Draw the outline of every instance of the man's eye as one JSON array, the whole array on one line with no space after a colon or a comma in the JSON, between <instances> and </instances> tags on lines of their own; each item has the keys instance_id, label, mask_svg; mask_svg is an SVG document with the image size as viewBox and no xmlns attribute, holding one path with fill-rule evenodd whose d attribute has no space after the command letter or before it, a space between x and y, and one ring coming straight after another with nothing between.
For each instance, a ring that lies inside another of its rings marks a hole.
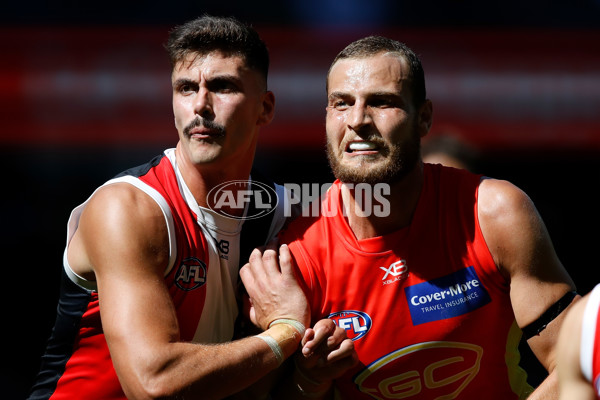
<instances>
[{"instance_id":1,"label":"man's eye","mask_svg":"<svg viewBox=\"0 0 600 400\"><path fill-rule=\"evenodd\" d=\"M333 102L332 107L337 110L339 111L343 111L347 109L350 106L346 102L342 100L338 100L338 101Z\"/></svg>"},{"instance_id":2,"label":"man's eye","mask_svg":"<svg viewBox=\"0 0 600 400\"><path fill-rule=\"evenodd\" d=\"M385 108L390 106L391 105L389 101L382 99L379 99L372 101L370 104L371 107L381 108Z\"/></svg>"},{"instance_id":3,"label":"man's eye","mask_svg":"<svg viewBox=\"0 0 600 400\"><path fill-rule=\"evenodd\" d=\"M369 104L370 107L379 108L389 108L400 107L401 103L396 99L392 98L375 98L370 101Z\"/></svg>"},{"instance_id":4,"label":"man's eye","mask_svg":"<svg viewBox=\"0 0 600 400\"><path fill-rule=\"evenodd\" d=\"M224 83L220 84L215 88L217 92L224 93L234 93L238 91L238 90L237 86L232 83L226 82L228 83Z\"/></svg>"},{"instance_id":5,"label":"man's eye","mask_svg":"<svg viewBox=\"0 0 600 400\"><path fill-rule=\"evenodd\" d=\"M210 81L207 85L207 87L211 92L224 94L235 93L239 92L240 90L236 83L229 80L223 79L215 79L214 81Z\"/></svg>"},{"instance_id":6,"label":"man's eye","mask_svg":"<svg viewBox=\"0 0 600 400\"><path fill-rule=\"evenodd\" d=\"M187 94L191 93L195 91L195 88L190 84L184 84L180 86L178 91L183 94Z\"/></svg>"}]
</instances>

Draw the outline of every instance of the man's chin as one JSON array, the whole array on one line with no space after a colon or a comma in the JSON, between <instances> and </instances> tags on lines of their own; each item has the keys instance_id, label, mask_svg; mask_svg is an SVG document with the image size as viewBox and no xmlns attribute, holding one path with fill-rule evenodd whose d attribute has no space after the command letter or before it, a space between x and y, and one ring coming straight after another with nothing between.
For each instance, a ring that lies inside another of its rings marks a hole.
<instances>
[{"instance_id":1,"label":"man's chin","mask_svg":"<svg viewBox=\"0 0 600 400\"><path fill-rule=\"evenodd\" d=\"M412 164L410 168L399 164L393 164L387 163L383 165L363 165L359 167L351 167L330 164L334 175L338 179L342 182L354 184L364 183L373 185L379 183L387 183L391 184L402 180L409 172L413 170L417 163L410 163Z\"/></svg>"},{"instance_id":2,"label":"man's chin","mask_svg":"<svg viewBox=\"0 0 600 400\"><path fill-rule=\"evenodd\" d=\"M338 169L333 171L335 177L342 182L347 183L357 184L361 183L374 184L378 183L385 182L386 177L378 171L366 171L359 169Z\"/></svg>"}]
</instances>

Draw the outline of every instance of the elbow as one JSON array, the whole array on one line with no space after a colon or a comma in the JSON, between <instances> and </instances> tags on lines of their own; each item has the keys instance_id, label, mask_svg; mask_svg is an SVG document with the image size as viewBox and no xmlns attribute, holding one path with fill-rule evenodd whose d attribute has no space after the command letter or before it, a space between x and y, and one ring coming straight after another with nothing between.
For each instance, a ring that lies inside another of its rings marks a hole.
<instances>
[{"instance_id":1,"label":"elbow","mask_svg":"<svg viewBox=\"0 0 600 400\"><path fill-rule=\"evenodd\" d=\"M121 380L123 390L128 399L143 400L171 399L176 398L181 398L181 393L182 389L178 387L171 380L160 374L150 374L145 376L140 376L132 380Z\"/></svg>"}]
</instances>

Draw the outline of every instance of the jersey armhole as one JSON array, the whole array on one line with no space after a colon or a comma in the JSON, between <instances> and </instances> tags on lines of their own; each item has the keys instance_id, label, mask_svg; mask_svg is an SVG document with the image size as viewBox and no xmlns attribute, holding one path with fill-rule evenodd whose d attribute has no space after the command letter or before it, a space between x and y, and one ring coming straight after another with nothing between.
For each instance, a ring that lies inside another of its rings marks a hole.
<instances>
[{"instance_id":1,"label":"jersey armhole","mask_svg":"<svg viewBox=\"0 0 600 400\"><path fill-rule=\"evenodd\" d=\"M168 204L162 195L157 190L135 177L128 175L109 180L105 185L120 182L128 183L141 190L152 198L160 207L166 222L168 232L169 248L169 261L164 273L164 277L168 275L172 269L176 258L176 242L175 227L171 210Z\"/></svg>"},{"instance_id":2,"label":"jersey armhole","mask_svg":"<svg viewBox=\"0 0 600 400\"><path fill-rule=\"evenodd\" d=\"M152 198L160 207L166 222L168 232L169 248L169 261L164 273L166 277L174 266L176 255L176 244L175 227L170 207L162 195L156 190L134 176L128 175L124 175L110 180L104 183L101 187L109 184L121 182L130 184L141 190ZM71 281L80 287L88 291L97 291L97 282L88 280L74 272L69 263L67 254L70 241L79 223L79 218L83 209L93 195L99 188L97 188L85 202L74 208L70 215L67 226L67 241L63 255L63 268L66 274Z\"/></svg>"}]
</instances>

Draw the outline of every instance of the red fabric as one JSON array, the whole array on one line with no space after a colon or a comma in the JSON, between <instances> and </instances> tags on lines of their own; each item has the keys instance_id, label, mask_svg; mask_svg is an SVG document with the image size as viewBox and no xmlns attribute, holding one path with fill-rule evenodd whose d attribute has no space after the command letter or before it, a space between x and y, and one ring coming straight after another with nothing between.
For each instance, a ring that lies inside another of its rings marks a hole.
<instances>
[{"instance_id":1,"label":"red fabric","mask_svg":"<svg viewBox=\"0 0 600 400\"><path fill-rule=\"evenodd\" d=\"M343 215L340 203L340 182L333 183L323 203L321 210L337 210L333 216L307 217L293 221L281 237L281 243L288 243L301 272L312 309L313 321L330 316L346 329L354 343L361 363L336 382L344 398L414 399L463 398L518 399L509 382L509 376L518 377L515 390L523 393L532 389L527 386L525 373L518 368L517 338L510 353L517 357L511 367L507 367L506 352L509 331L515 320L509 298L509 286L497 270L481 232L477 217L477 190L481 177L461 170L426 164L424 185L413 220L409 226L385 236L361 240L356 239Z\"/></svg>"}]
</instances>

